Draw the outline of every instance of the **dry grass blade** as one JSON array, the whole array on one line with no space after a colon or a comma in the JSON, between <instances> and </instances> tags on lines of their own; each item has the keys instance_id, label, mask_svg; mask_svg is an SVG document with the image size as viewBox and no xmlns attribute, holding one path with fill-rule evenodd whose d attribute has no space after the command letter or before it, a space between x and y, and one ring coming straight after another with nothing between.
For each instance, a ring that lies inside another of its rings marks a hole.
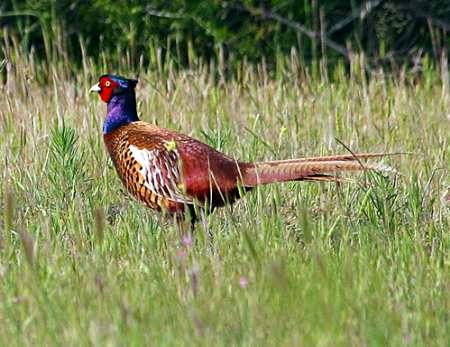
<instances>
[{"instance_id":1,"label":"dry grass blade","mask_svg":"<svg viewBox=\"0 0 450 347\"><path fill-rule=\"evenodd\" d=\"M95 209L94 217L95 221L95 235L98 241L102 242L104 237L105 221L105 213L103 208L99 207Z\"/></svg>"},{"instance_id":2,"label":"dry grass blade","mask_svg":"<svg viewBox=\"0 0 450 347\"><path fill-rule=\"evenodd\" d=\"M35 265L36 261L35 246L35 242L31 235L24 229L22 227L19 231L19 234L22 245L28 264L33 268Z\"/></svg>"},{"instance_id":3,"label":"dry grass blade","mask_svg":"<svg viewBox=\"0 0 450 347\"><path fill-rule=\"evenodd\" d=\"M3 231L0 237L0 249L5 249L8 247L9 241L11 238L11 234L13 226L13 222L15 205L15 201L14 194L9 185L6 185L4 193L4 197L3 220Z\"/></svg>"}]
</instances>

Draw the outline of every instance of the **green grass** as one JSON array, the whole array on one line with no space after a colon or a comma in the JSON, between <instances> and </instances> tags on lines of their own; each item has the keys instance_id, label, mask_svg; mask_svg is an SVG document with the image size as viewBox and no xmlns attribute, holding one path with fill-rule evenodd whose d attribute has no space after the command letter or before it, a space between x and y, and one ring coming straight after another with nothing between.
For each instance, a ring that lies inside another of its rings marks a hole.
<instances>
[{"instance_id":1,"label":"green grass","mask_svg":"<svg viewBox=\"0 0 450 347\"><path fill-rule=\"evenodd\" d=\"M449 342L450 281L448 180L450 95L447 75L435 67L424 66L423 78L414 82L407 74L394 77L375 72L369 81L356 61L349 76L339 70L332 76L313 77L294 61L286 60L273 77L262 67L243 66L238 79L215 81L221 72L200 64L187 71L175 72L169 66L158 71L139 70L138 108L143 120L188 133L239 159L257 160L347 152L334 138L338 138L356 151L408 151L414 154L384 160L399 171L399 175L358 174L347 184L291 183L260 187L234 206L216 211L207 220L214 237L209 248L205 230L198 224L193 246L181 246L175 227L126 196L103 146L101 129L106 106L86 91L102 71L87 60L85 69L73 78L62 64L42 64L16 50L8 53L13 64L5 71L7 83L0 87L0 155L2 182L2 248L0 255L0 345L184 345L363 346L447 346ZM121 66L121 73L132 76L137 72ZM240 286L241 277L248 279L248 285Z\"/></svg>"}]
</instances>

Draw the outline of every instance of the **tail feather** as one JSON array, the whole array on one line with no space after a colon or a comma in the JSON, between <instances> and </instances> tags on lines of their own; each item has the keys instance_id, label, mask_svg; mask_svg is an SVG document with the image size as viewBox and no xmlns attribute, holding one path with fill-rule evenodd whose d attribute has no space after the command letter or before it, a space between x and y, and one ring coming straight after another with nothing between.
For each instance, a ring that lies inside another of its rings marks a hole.
<instances>
[{"instance_id":1,"label":"tail feather","mask_svg":"<svg viewBox=\"0 0 450 347\"><path fill-rule=\"evenodd\" d=\"M363 154L330 156L326 157L317 157L265 162L258 162L247 166L243 173L243 182L244 186L251 187L262 184L278 182L299 180L314 181L331 181L340 182L345 181L345 178L339 177L339 173L369 170L389 172L395 172L395 170L385 165L377 163L362 163L361 160L373 158L377 158L393 154L375 153L365 153Z\"/></svg>"},{"instance_id":2,"label":"tail feather","mask_svg":"<svg viewBox=\"0 0 450 347\"><path fill-rule=\"evenodd\" d=\"M380 152L378 153L362 153L339 155L326 156L314 157L309 157L294 159L281 160L265 162L260 162L261 164L272 163L279 163L300 162L307 162L330 161L354 161L372 159L385 157L390 156L409 154L405 152L398 152L386 153Z\"/></svg>"}]
</instances>

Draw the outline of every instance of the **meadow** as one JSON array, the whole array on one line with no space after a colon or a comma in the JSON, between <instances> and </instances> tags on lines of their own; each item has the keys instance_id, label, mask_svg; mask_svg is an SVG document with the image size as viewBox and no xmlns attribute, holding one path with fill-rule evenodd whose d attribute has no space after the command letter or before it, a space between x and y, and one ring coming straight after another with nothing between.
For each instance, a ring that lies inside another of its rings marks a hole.
<instances>
[{"instance_id":1,"label":"meadow","mask_svg":"<svg viewBox=\"0 0 450 347\"><path fill-rule=\"evenodd\" d=\"M0 68L4 78L0 88L0 155L2 208L0 266L0 346L59 345L261 346L448 346L450 333L449 171L450 98L448 66L423 59L419 76L406 69L391 74L381 70L369 71L363 57L354 56L349 70L339 65L330 73L320 63L306 68L296 54L278 60L275 66L241 64L234 76L227 76L222 65L192 60L188 69L176 69L168 58L164 63L156 50L151 57L155 68L131 64L125 54L122 62L114 67L85 58L76 74L62 56L41 61L19 47L4 45L6 57ZM382 160L399 174L356 173L347 184L289 183L259 187L231 208L218 210L208 217L208 227L214 236L210 241L203 225L198 224L193 239L179 240L175 226L130 198L123 189L104 148L101 131L106 106L87 90L106 71L139 78L137 94L140 119L187 133L232 156L250 161L348 152L341 142L356 152L379 151L412 153Z\"/></svg>"}]
</instances>

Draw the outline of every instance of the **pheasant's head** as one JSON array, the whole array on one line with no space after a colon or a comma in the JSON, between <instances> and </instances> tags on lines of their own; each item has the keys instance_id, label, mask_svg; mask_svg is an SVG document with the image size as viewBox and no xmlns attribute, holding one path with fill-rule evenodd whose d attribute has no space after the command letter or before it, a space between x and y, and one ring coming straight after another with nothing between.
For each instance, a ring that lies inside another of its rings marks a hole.
<instances>
[{"instance_id":1,"label":"pheasant's head","mask_svg":"<svg viewBox=\"0 0 450 347\"><path fill-rule=\"evenodd\" d=\"M98 92L101 98L107 105L107 114L103 126L103 130L104 134L108 133L123 125L139 120L137 115L136 104L136 99L134 89L138 81L135 80L113 75L102 75L99 79L98 83L91 87L90 92Z\"/></svg>"},{"instance_id":2,"label":"pheasant's head","mask_svg":"<svg viewBox=\"0 0 450 347\"><path fill-rule=\"evenodd\" d=\"M123 77L112 75L106 75L101 76L98 83L94 85L90 88L89 92L98 92L101 98L104 102L108 103L114 95L124 94L128 92L133 92L136 85L139 81L132 79L128 79Z\"/></svg>"}]
</instances>

